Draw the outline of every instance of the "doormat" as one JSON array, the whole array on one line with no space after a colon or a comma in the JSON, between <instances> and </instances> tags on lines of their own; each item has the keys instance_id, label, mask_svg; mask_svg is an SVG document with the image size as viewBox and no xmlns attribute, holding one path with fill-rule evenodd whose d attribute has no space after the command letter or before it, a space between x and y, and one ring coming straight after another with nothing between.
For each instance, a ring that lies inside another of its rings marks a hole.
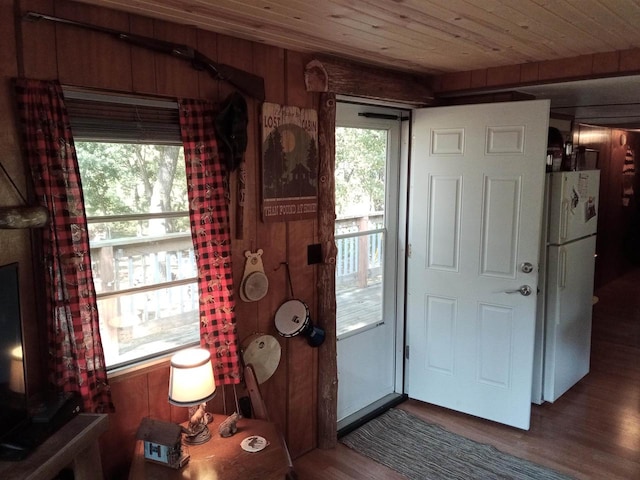
<instances>
[{"instance_id":1,"label":"doormat","mask_svg":"<svg viewBox=\"0 0 640 480\"><path fill-rule=\"evenodd\" d=\"M401 409L392 409L363 425L340 440L343 444L368 457L414 480L490 480L494 479L541 480L569 480L572 478L547 468L502 452L490 445L478 443L450 432L437 425L431 424Z\"/></svg>"}]
</instances>

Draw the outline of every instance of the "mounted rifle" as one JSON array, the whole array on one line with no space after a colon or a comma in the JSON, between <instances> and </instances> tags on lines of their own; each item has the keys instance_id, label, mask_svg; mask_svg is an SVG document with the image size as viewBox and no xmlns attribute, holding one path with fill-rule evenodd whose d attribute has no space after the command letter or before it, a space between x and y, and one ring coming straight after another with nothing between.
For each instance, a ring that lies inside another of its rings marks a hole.
<instances>
[{"instance_id":1,"label":"mounted rifle","mask_svg":"<svg viewBox=\"0 0 640 480\"><path fill-rule=\"evenodd\" d=\"M99 26L33 12L25 13L24 19L34 21L44 20L63 24L103 33L137 46L174 56L190 62L195 70L208 71L214 79L226 82L233 86L245 94L259 101L265 101L264 79L260 77L228 65L214 62L198 51L185 45L177 44Z\"/></svg>"}]
</instances>

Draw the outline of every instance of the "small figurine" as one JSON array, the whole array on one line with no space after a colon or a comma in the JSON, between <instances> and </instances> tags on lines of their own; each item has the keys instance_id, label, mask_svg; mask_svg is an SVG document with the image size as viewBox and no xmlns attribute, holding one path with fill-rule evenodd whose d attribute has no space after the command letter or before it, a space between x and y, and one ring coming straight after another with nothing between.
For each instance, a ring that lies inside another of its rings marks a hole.
<instances>
[{"instance_id":1,"label":"small figurine","mask_svg":"<svg viewBox=\"0 0 640 480\"><path fill-rule=\"evenodd\" d=\"M197 429L200 424L206 425L212 421L212 415L206 411L206 403L202 403L196 407L192 410L189 411L190 417L189 427L193 430Z\"/></svg>"},{"instance_id":2,"label":"small figurine","mask_svg":"<svg viewBox=\"0 0 640 480\"><path fill-rule=\"evenodd\" d=\"M189 408L189 416L190 418L188 427L182 427L183 432L185 435L185 443L192 445L204 443L210 439L210 432L207 425L212 419L212 414L206 411L206 403L202 403L200 404Z\"/></svg>"},{"instance_id":3,"label":"small figurine","mask_svg":"<svg viewBox=\"0 0 640 480\"><path fill-rule=\"evenodd\" d=\"M234 413L225 419L219 426L219 432L221 437L230 437L237 432L237 426L236 424L239 417L238 413L234 411Z\"/></svg>"}]
</instances>

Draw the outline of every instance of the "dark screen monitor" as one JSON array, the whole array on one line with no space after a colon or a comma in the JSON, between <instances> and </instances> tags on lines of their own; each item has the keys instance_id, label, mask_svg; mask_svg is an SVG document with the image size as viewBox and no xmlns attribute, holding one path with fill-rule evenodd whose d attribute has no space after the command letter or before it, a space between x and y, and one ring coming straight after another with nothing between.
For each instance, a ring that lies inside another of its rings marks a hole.
<instances>
[{"instance_id":1,"label":"dark screen monitor","mask_svg":"<svg viewBox=\"0 0 640 480\"><path fill-rule=\"evenodd\" d=\"M26 370L23 354L22 322L19 293L19 267L17 263L0 266L0 461L9 460L22 460L27 456L59 428L81 410L79 396L70 393L41 398L35 403L36 398L29 398L26 386Z\"/></svg>"},{"instance_id":2,"label":"dark screen monitor","mask_svg":"<svg viewBox=\"0 0 640 480\"><path fill-rule=\"evenodd\" d=\"M25 377L25 367L23 357L23 346L21 313L19 295L19 267L17 263L0 266L0 441L28 422L29 416Z\"/></svg>"}]
</instances>

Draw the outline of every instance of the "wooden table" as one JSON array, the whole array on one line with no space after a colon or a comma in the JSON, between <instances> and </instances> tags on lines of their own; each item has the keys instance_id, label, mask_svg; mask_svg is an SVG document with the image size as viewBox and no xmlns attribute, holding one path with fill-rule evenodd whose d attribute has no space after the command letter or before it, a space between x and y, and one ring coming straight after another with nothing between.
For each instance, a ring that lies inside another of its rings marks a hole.
<instances>
[{"instance_id":1,"label":"wooden table","mask_svg":"<svg viewBox=\"0 0 640 480\"><path fill-rule=\"evenodd\" d=\"M4 480L16 479L25 480L49 480L55 477L62 469L69 467L73 470L75 480L98 480L103 478L98 440L101 434L108 429L108 416L104 414L79 414L62 427L35 450L24 460L12 462L4 461L0 462L0 478Z\"/></svg>"},{"instance_id":2,"label":"wooden table","mask_svg":"<svg viewBox=\"0 0 640 480\"><path fill-rule=\"evenodd\" d=\"M179 470L144 460L144 443L140 439L137 442L128 480L152 479L157 480L174 479L205 480L283 480L289 471L289 458L280 433L274 423L260 420L242 418L237 422L238 430L232 437L222 438L218 432L218 426L226 417L221 414L214 414L214 420L209 425L211 439L204 444L183 446L183 450L190 454L190 461ZM263 450L253 453L244 451L240 445L242 440L251 435L263 436L269 443Z\"/></svg>"}]
</instances>

